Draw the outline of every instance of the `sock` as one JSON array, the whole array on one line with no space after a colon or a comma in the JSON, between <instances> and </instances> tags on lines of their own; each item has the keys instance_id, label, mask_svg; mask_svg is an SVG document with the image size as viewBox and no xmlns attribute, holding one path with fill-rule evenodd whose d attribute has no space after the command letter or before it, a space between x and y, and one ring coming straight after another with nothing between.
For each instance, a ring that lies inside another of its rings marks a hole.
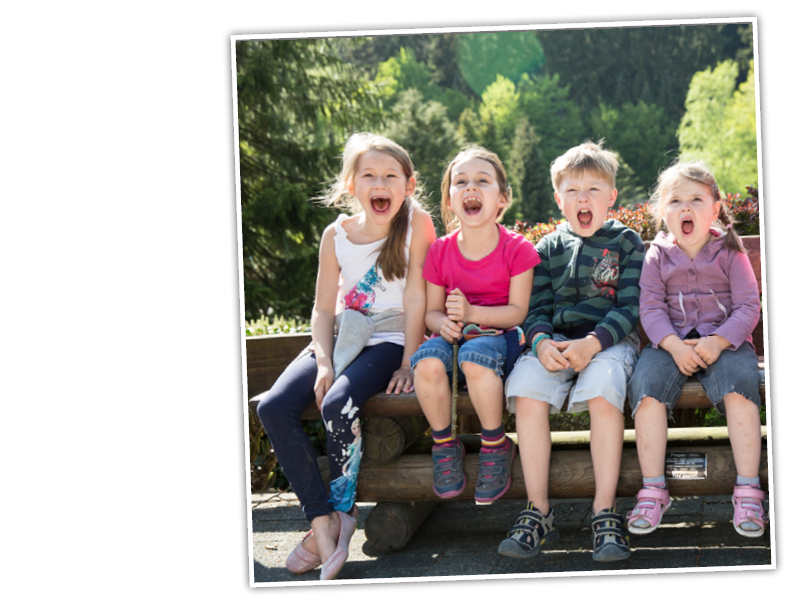
<instances>
[{"instance_id":1,"label":"sock","mask_svg":"<svg viewBox=\"0 0 800 600\"><path fill-rule=\"evenodd\" d=\"M658 488L665 489L666 487L665 476L663 475L659 477L649 478L643 478L643 487L650 488Z\"/></svg>"},{"instance_id":2,"label":"sock","mask_svg":"<svg viewBox=\"0 0 800 600\"><path fill-rule=\"evenodd\" d=\"M750 478L737 475L735 486L749 486L760 490L760 477L754 477Z\"/></svg>"},{"instance_id":3,"label":"sock","mask_svg":"<svg viewBox=\"0 0 800 600\"><path fill-rule=\"evenodd\" d=\"M503 425L493 430L481 429L481 450L484 451L493 450L505 447L507 440Z\"/></svg>"},{"instance_id":4,"label":"sock","mask_svg":"<svg viewBox=\"0 0 800 600\"><path fill-rule=\"evenodd\" d=\"M456 439L452 432L452 423L445 428L441 430L431 430L431 434L435 445L440 445L454 443Z\"/></svg>"}]
</instances>

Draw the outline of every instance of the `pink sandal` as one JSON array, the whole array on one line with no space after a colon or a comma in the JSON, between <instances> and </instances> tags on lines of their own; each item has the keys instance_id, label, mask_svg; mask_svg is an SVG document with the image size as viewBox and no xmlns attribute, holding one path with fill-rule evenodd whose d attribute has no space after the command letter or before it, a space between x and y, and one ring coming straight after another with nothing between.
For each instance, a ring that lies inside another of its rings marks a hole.
<instances>
[{"instance_id":1,"label":"pink sandal","mask_svg":"<svg viewBox=\"0 0 800 600\"><path fill-rule=\"evenodd\" d=\"M302 574L315 569L322 563L320 556L316 553L310 551L303 547L303 543L313 534L313 530L309 530L305 535L301 541L288 557L286 563L286 568L291 572L297 574Z\"/></svg>"},{"instance_id":2,"label":"pink sandal","mask_svg":"<svg viewBox=\"0 0 800 600\"><path fill-rule=\"evenodd\" d=\"M732 498L734 509L734 514L733 523L736 530L740 535L747 537L760 537L765 532L765 524L769 521L764 512L762 502L765 496L762 490L748 486L735 486ZM746 530L743 526L749 526Z\"/></svg>"},{"instance_id":3,"label":"pink sandal","mask_svg":"<svg viewBox=\"0 0 800 600\"><path fill-rule=\"evenodd\" d=\"M649 488L645 487L637 494L637 503L633 510L629 511L626 517L628 526L628 531L633 534L641 535L649 533L653 531L660 525L663 515L671 507L671 502L668 490L666 489ZM646 522L648 526L636 525L640 521Z\"/></svg>"}]
</instances>

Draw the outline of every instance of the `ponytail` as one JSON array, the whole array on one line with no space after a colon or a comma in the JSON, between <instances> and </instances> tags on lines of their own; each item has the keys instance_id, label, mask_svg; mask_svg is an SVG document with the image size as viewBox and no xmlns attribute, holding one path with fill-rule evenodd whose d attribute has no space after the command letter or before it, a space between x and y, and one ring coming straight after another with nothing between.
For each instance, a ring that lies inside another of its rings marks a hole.
<instances>
[{"instance_id":1,"label":"ponytail","mask_svg":"<svg viewBox=\"0 0 800 600\"><path fill-rule=\"evenodd\" d=\"M405 241L407 234L409 222L409 215L412 205L411 198L405 197L402 206L392 220L388 237L380 250L375 264L380 267L387 282L405 278L407 270L407 265L405 251L406 245Z\"/></svg>"},{"instance_id":2,"label":"ponytail","mask_svg":"<svg viewBox=\"0 0 800 600\"><path fill-rule=\"evenodd\" d=\"M720 210L718 220L725 228L725 238L723 244L726 249L739 252L746 254L748 253L734 227L734 222L729 213L725 203L721 198L721 194L715 183L713 190L717 194L720 205Z\"/></svg>"}]
</instances>

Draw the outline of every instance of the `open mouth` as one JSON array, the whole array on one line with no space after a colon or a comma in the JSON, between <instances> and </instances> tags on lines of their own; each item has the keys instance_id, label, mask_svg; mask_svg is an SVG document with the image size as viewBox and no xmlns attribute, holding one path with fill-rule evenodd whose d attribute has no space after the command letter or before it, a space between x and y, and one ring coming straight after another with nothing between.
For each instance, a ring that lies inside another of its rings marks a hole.
<instances>
[{"instance_id":1,"label":"open mouth","mask_svg":"<svg viewBox=\"0 0 800 600\"><path fill-rule=\"evenodd\" d=\"M373 197L371 200L371 204L373 211L377 214L384 214L388 213L391 205L391 199L387 197Z\"/></svg>"},{"instance_id":2,"label":"open mouth","mask_svg":"<svg viewBox=\"0 0 800 600\"><path fill-rule=\"evenodd\" d=\"M588 227L592 224L593 214L589 209L584 209L579 211L577 215L577 219L582 227Z\"/></svg>"},{"instance_id":3,"label":"open mouth","mask_svg":"<svg viewBox=\"0 0 800 600\"><path fill-rule=\"evenodd\" d=\"M480 212L482 208L482 201L477 198L469 198L464 201L463 206L464 211L466 215L474 215Z\"/></svg>"},{"instance_id":4,"label":"open mouth","mask_svg":"<svg viewBox=\"0 0 800 600\"><path fill-rule=\"evenodd\" d=\"M684 235L689 235L693 232L694 226L693 220L687 216L682 219L681 224L681 230Z\"/></svg>"}]
</instances>

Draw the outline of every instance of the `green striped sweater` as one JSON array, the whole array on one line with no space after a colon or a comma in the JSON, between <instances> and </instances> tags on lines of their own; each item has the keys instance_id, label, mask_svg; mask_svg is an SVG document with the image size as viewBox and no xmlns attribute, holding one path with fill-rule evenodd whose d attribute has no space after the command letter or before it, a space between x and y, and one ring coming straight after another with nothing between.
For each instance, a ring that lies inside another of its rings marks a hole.
<instances>
[{"instance_id":1,"label":"green striped sweater","mask_svg":"<svg viewBox=\"0 0 800 600\"><path fill-rule=\"evenodd\" d=\"M542 238L536 247L542 262L535 267L533 288L528 315L523 325L528 345L539 332L564 334L570 339L578 339L594 332L604 349L619 342L637 327L639 310L639 282L644 254L644 245L639 235L633 230L614 220L608 220L592 237L584 238L575 234L567 222L560 224L554 232Z\"/></svg>"}]
</instances>

